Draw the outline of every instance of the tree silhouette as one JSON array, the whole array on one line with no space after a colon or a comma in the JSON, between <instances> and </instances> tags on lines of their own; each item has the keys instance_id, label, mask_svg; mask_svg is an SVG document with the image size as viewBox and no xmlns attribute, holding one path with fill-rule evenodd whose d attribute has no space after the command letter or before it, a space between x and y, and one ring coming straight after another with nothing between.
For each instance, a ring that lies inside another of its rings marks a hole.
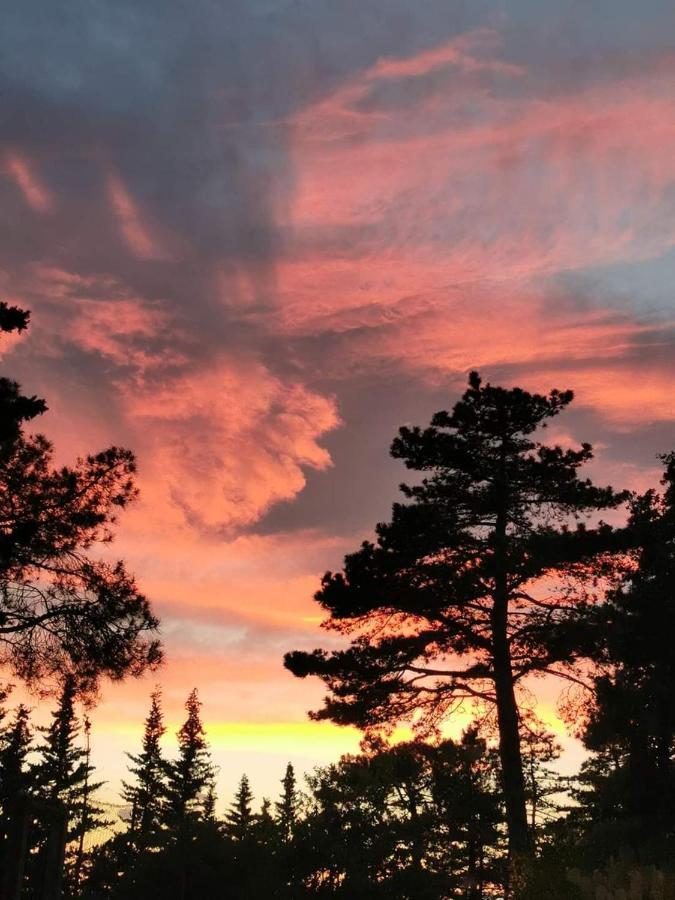
<instances>
[{"instance_id":1,"label":"tree silhouette","mask_svg":"<svg viewBox=\"0 0 675 900\"><path fill-rule=\"evenodd\" d=\"M4 872L9 861L6 857L10 850L13 831L21 826L17 820L21 813L20 804L23 796L28 795L31 790L33 781L28 759L32 746L32 731L30 727L30 716L28 708L21 703L15 711L13 719L0 734L0 873Z\"/></svg>"},{"instance_id":2,"label":"tree silhouette","mask_svg":"<svg viewBox=\"0 0 675 900\"><path fill-rule=\"evenodd\" d=\"M45 401L36 397L26 397L20 393L20 387L17 383L6 378L0 378L0 453L8 453L13 442L19 437L22 424L45 412L47 408ZM17 307L10 307L4 302L0 301L0 333L21 332L27 328L31 314Z\"/></svg>"},{"instance_id":3,"label":"tree silhouette","mask_svg":"<svg viewBox=\"0 0 675 900\"><path fill-rule=\"evenodd\" d=\"M417 726L432 730L465 700L495 703L499 733L499 746L510 847L513 859L531 854L516 688L531 673L560 672L558 664L573 660L576 649L563 641L545 641L560 619L574 614L575 598L537 588L539 579L597 573L596 555L613 544L609 526L567 528L569 521L619 504L626 496L579 478L578 469L593 456L589 443L576 450L544 445L532 435L571 403L573 392L554 390L547 396L483 384L477 373L471 374L467 390L452 412L437 412L428 429L402 427L390 451L411 469L426 474L419 484L400 487L408 503L395 503L391 522L377 525L377 543L365 542L359 551L346 557L343 573L326 573L316 599L330 615L329 627L354 635L350 648L330 653L323 651L287 653L284 663L296 676L319 675L329 690L324 707L312 717L371 729L422 716Z\"/></svg>"},{"instance_id":4,"label":"tree silhouette","mask_svg":"<svg viewBox=\"0 0 675 900\"><path fill-rule=\"evenodd\" d=\"M119 679L128 674L137 675L161 661L159 642L152 636L159 623L122 562L110 563L91 557L88 552L95 544L111 542L118 512L135 499L135 459L129 451L115 447L79 460L73 467L54 468L52 444L42 435L24 435L24 424L47 409L43 400L22 396L18 384L1 378L0 382L0 662L28 682L45 684L49 677L72 673L84 688L94 688L101 675ZM28 314L0 303L1 330L22 329L27 324Z\"/></svg>"},{"instance_id":5,"label":"tree silhouette","mask_svg":"<svg viewBox=\"0 0 675 900\"><path fill-rule=\"evenodd\" d=\"M293 766L289 761L282 782L282 793L279 801L275 803L276 813L276 818L283 840L291 840L298 818L298 811L299 799L295 774Z\"/></svg>"},{"instance_id":6,"label":"tree silhouette","mask_svg":"<svg viewBox=\"0 0 675 900\"><path fill-rule=\"evenodd\" d=\"M675 453L664 456L663 493L650 491L633 501L629 525L640 546L636 565L595 616L594 643L600 671L595 680L595 698L583 736L586 747L596 754L584 767L584 780L592 792L583 797L585 804L593 804L593 819L623 821L631 833L630 840L638 843L675 830L675 657L672 646L675 633Z\"/></svg>"},{"instance_id":7,"label":"tree silhouette","mask_svg":"<svg viewBox=\"0 0 675 900\"><path fill-rule=\"evenodd\" d=\"M197 690L193 689L186 700L185 707L188 716L177 735L179 747L178 758L167 766L166 802L164 816L164 823L168 828L179 829L189 826L203 817L205 805L213 782L214 774L201 717L201 703L198 698Z\"/></svg>"},{"instance_id":8,"label":"tree silhouette","mask_svg":"<svg viewBox=\"0 0 675 900\"><path fill-rule=\"evenodd\" d=\"M252 809L253 796L248 777L244 774L241 778L232 804L225 818L226 829L229 835L238 841L243 841L250 835L255 819Z\"/></svg>"},{"instance_id":9,"label":"tree silhouette","mask_svg":"<svg viewBox=\"0 0 675 900\"><path fill-rule=\"evenodd\" d=\"M80 746L78 740L81 731L75 708L77 689L75 678L67 676L64 681L57 705L51 716L51 724L41 729L45 739L38 749L39 758L33 769L35 792L40 799L55 807L60 804L65 808L67 825L66 842L68 849L66 872L67 891L76 890L79 879L83 838L89 833L109 823L102 815L102 810L92 803L91 796L102 784L91 779L95 769L90 762L88 749ZM37 860L39 873L41 861L46 845L46 835L39 826L36 843L38 848ZM37 874L38 882L42 874Z\"/></svg>"},{"instance_id":10,"label":"tree silhouette","mask_svg":"<svg viewBox=\"0 0 675 900\"><path fill-rule=\"evenodd\" d=\"M128 754L131 764L128 769L133 777L133 782L123 782L122 797L131 807L131 814L129 824L129 836L138 850L142 850L157 843L165 800L167 765L162 755L160 741L166 730L164 725L161 704L161 694L158 688L151 694L151 706L145 722L141 753L136 755Z\"/></svg>"}]
</instances>

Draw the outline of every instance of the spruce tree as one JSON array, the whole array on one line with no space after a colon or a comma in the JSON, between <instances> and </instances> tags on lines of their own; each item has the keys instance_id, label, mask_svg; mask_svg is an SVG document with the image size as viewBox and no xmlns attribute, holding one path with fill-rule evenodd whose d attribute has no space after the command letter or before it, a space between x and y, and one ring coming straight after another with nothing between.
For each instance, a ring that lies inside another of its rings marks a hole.
<instances>
[{"instance_id":1,"label":"spruce tree","mask_svg":"<svg viewBox=\"0 0 675 900\"><path fill-rule=\"evenodd\" d=\"M0 737L0 805L4 808L18 792L27 790L31 780L27 759L32 745L32 731L30 725L30 713L28 708L21 703L16 709L12 720Z\"/></svg>"},{"instance_id":2,"label":"spruce tree","mask_svg":"<svg viewBox=\"0 0 675 900\"><path fill-rule=\"evenodd\" d=\"M262 801L260 811L254 818L254 827L256 842L262 847L270 848L274 849L279 835L279 828L278 823L272 814L272 804L269 798L264 797Z\"/></svg>"},{"instance_id":3,"label":"spruce tree","mask_svg":"<svg viewBox=\"0 0 675 900\"><path fill-rule=\"evenodd\" d=\"M77 889L82 860L83 841L88 833L109 824L98 807L92 801L92 797L102 784L93 780L94 768L90 762L88 747L82 747L79 740L81 731L75 708L76 696L76 680L71 676L66 676L56 707L51 716L51 724L41 729L45 739L39 748L39 759L32 771L35 782L35 792L42 802L42 809L57 810L61 805L64 809L67 823L66 840L67 851L66 889L71 892ZM45 835L38 835L38 843L40 850L44 848Z\"/></svg>"},{"instance_id":4,"label":"spruce tree","mask_svg":"<svg viewBox=\"0 0 675 900\"><path fill-rule=\"evenodd\" d=\"M589 443L572 450L541 443L533 434L570 404L573 392L553 390L548 396L484 384L476 372L470 374L469 387L451 412L438 412L427 429L402 427L392 446L391 454L424 477L412 486L400 486L406 502L394 504L391 522L377 525L377 542L365 542L359 551L346 557L343 573L326 573L316 599L330 615L328 627L354 636L348 650L287 653L285 664L296 676L319 675L329 689L324 707L312 716L369 729L387 728L399 721L415 721L420 730L432 731L463 702L477 700L495 707L507 824L513 862L531 854L533 848L527 820L517 687L532 673L558 673L575 657L575 649L566 642L549 640L560 621L577 615L578 597L546 590L546 584L566 577L598 574L597 554L615 546L615 537L608 526L585 527L580 519L618 505L626 497L579 477L579 468L593 456Z\"/></svg>"},{"instance_id":5,"label":"spruce tree","mask_svg":"<svg viewBox=\"0 0 675 900\"><path fill-rule=\"evenodd\" d=\"M169 829L180 830L202 818L214 777L214 770L210 757L201 716L201 703L198 698L197 690L193 689L186 702L187 718L178 733L179 754L177 759L167 765L166 801L163 819Z\"/></svg>"},{"instance_id":6,"label":"spruce tree","mask_svg":"<svg viewBox=\"0 0 675 900\"><path fill-rule=\"evenodd\" d=\"M249 836L254 822L254 816L252 810L253 796L247 775L243 774L241 779L231 807L226 816L226 830L233 839L240 841Z\"/></svg>"},{"instance_id":7,"label":"spruce tree","mask_svg":"<svg viewBox=\"0 0 675 900\"><path fill-rule=\"evenodd\" d=\"M217 796L215 790L215 786L211 780L207 788L203 803L202 814L203 821L213 824L217 824L216 808Z\"/></svg>"},{"instance_id":8,"label":"spruce tree","mask_svg":"<svg viewBox=\"0 0 675 900\"><path fill-rule=\"evenodd\" d=\"M282 793L279 801L275 802L276 818L283 840L287 841L291 839L297 822L299 800L294 769L289 761L282 782Z\"/></svg>"},{"instance_id":9,"label":"spruce tree","mask_svg":"<svg viewBox=\"0 0 675 900\"><path fill-rule=\"evenodd\" d=\"M32 784L31 772L27 760L32 747L32 731L30 727L30 714L28 708L22 704L17 707L12 720L0 735L0 873L6 868L4 862L13 833L21 824L16 820L23 814L19 803L30 794Z\"/></svg>"},{"instance_id":10,"label":"spruce tree","mask_svg":"<svg viewBox=\"0 0 675 900\"><path fill-rule=\"evenodd\" d=\"M160 830L163 809L165 801L167 768L161 752L160 741L166 730L161 707L161 694L158 688L152 693L150 709L146 719L140 755L127 754L131 762L129 770L134 780L130 782L123 782L122 791L123 800L131 806L129 826L129 835L135 846L141 850L155 844Z\"/></svg>"}]
</instances>

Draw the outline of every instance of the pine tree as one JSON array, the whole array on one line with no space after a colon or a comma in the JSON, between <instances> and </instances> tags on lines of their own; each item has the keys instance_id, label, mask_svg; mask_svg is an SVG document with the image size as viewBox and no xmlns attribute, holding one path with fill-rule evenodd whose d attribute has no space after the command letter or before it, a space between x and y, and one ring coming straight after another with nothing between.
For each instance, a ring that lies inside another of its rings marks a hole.
<instances>
[{"instance_id":1,"label":"pine tree","mask_svg":"<svg viewBox=\"0 0 675 900\"><path fill-rule=\"evenodd\" d=\"M595 680L595 700L583 735L585 746L595 754L584 766L583 779L590 791L583 791L580 797L595 821L612 820L632 834L630 840L638 843L655 834L675 833L675 656L672 649L675 632L675 452L664 456L663 493L649 491L633 500L629 525L639 545L636 568L629 572L596 615L595 648L600 670Z\"/></svg>"},{"instance_id":2,"label":"pine tree","mask_svg":"<svg viewBox=\"0 0 675 900\"><path fill-rule=\"evenodd\" d=\"M517 691L520 681L533 673L557 673L575 657L576 648L563 640L551 641L560 620L575 618L578 598L538 589L538 581L588 573L589 591L599 568L596 555L617 545L609 526L568 528L570 522L622 503L626 496L579 478L578 469L593 456L589 443L573 450L544 444L531 436L571 403L573 392L554 390L547 396L483 384L477 373L471 373L467 390L452 412L437 412L428 429L401 427L391 454L426 477L413 486L400 486L407 502L394 504L391 522L377 525L377 543L365 542L359 551L346 557L343 573L326 573L316 599L331 616L330 625L339 632L355 634L350 648L330 653L322 650L286 654L286 665L296 676L319 675L329 690L324 707L312 716L369 729L387 728L399 721L412 721L431 732L465 700L478 699L496 709L507 824L514 868L533 851L527 816Z\"/></svg>"},{"instance_id":3,"label":"pine tree","mask_svg":"<svg viewBox=\"0 0 675 900\"><path fill-rule=\"evenodd\" d=\"M0 457L10 453L13 445L19 438L23 424L44 413L47 408L45 401L36 397L28 397L20 394L20 387L17 383L0 376ZM11 307L0 300L0 333L21 332L27 328L30 318L30 313L17 307Z\"/></svg>"},{"instance_id":4,"label":"pine tree","mask_svg":"<svg viewBox=\"0 0 675 900\"><path fill-rule=\"evenodd\" d=\"M1 622L0 667L14 672L21 679L45 689L48 678L56 686L65 671L75 674L82 685L94 689L102 675L118 679L128 674L137 675L159 663L162 651L154 634L159 624L122 560L112 563L88 553L94 544L111 542L118 513L136 498L135 459L130 451L115 447L88 456L69 467L53 467L54 447L43 435L26 435L25 425L48 409L43 399L24 396L18 383L0 376L0 618ZM25 329L30 318L27 312L0 302L0 333Z\"/></svg>"},{"instance_id":5,"label":"pine tree","mask_svg":"<svg viewBox=\"0 0 675 900\"><path fill-rule=\"evenodd\" d=\"M4 859L14 830L21 826L17 819L22 817L21 802L30 792L32 785L31 773L27 761L32 745L32 732L30 726L30 714L28 708L22 704L17 707L12 720L0 736L0 872L4 871Z\"/></svg>"},{"instance_id":6,"label":"pine tree","mask_svg":"<svg viewBox=\"0 0 675 900\"><path fill-rule=\"evenodd\" d=\"M193 689L186 702L187 719L178 733L179 754L177 759L167 766L166 802L163 822L171 829L181 829L203 818L205 805L214 779L214 770L206 742L204 729L201 719L201 704L198 698L197 690Z\"/></svg>"},{"instance_id":7,"label":"pine tree","mask_svg":"<svg viewBox=\"0 0 675 900\"><path fill-rule=\"evenodd\" d=\"M13 719L0 737L0 804L3 808L18 792L27 790L31 780L27 760L32 744L32 731L30 725L30 713L28 708L21 703L16 709Z\"/></svg>"},{"instance_id":8,"label":"pine tree","mask_svg":"<svg viewBox=\"0 0 675 900\"><path fill-rule=\"evenodd\" d=\"M75 709L76 689L74 678L68 676L64 680L56 708L51 715L52 720L50 725L40 729L45 739L40 749L40 760L34 769L40 792L46 798L52 800L62 800L71 806L81 789L85 776L85 751L75 743L80 732Z\"/></svg>"},{"instance_id":9,"label":"pine tree","mask_svg":"<svg viewBox=\"0 0 675 900\"><path fill-rule=\"evenodd\" d=\"M287 841L291 839L297 822L299 800L294 769L289 761L282 783L282 792L280 800L275 803L276 813L276 818L283 840Z\"/></svg>"},{"instance_id":10,"label":"pine tree","mask_svg":"<svg viewBox=\"0 0 675 900\"><path fill-rule=\"evenodd\" d=\"M213 824L217 824L216 808L217 796L215 790L215 786L212 781L207 788L203 802L202 817L204 821Z\"/></svg>"},{"instance_id":11,"label":"pine tree","mask_svg":"<svg viewBox=\"0 0 675 900\"><path fill-rule=\"evenodd\" d=\"M274 848L279 835L279 827L277 822L272 814L272 805L269 798L264 797L262 801L260 812L254 818L254 823L255 837L258 844L263 847Z\"/></svg>"},{"instance_id":12,"label":"pine tree","mask_svg":"<svg viewBox=\"0 0 675 900\"><path fill-rule=\"evenodd\" d=\"M161 752L160 741L166 730L161 707L161 692L157 689L151 694L151 706L145 722L141 754L127 754L131 762L129 770L134 778L134 782L123 782L122 792L123 798L131 807L131 814L129 828L130 838L138 849L144 849L155 844L160 829L165 798L167 768Z\"/></svg>"},{"instance_id":13,"label":"pine tree","mask_svg":"<svg viewBox=\"0 0 675 900\"><path fill-rule=\"evenodd\" d=\"M248 778L245 773L241 779L231 807L226 816L226 830L236 840L242 841L250 834L254 821L254 816L252 810L253 797Z\"/></svg>"},{"instance_id":14,"label":"pine tree","mask_svg":"<svg viewBox=\"0 0 675 900\"><path fill-rule=\"evenodd\" d=\"M66 880L66 892L77 891L82 859L83 840L88 833L109 824L91 798L103 784L93 780L94 767L90 763L88 746L84 747L79 746L80 728L75 708L76 694L76 680L71 676L66 676L50 726L41 729L45 739L39 750L40 759L34 767L35 791L45 807L57 810L61 805L64 809L67 823L66 838L67 853ZM43 850L46 837L38 835L38 846ZM88 738L88 725L85 725L85 738Z\"/></svg>"}]
</instances>

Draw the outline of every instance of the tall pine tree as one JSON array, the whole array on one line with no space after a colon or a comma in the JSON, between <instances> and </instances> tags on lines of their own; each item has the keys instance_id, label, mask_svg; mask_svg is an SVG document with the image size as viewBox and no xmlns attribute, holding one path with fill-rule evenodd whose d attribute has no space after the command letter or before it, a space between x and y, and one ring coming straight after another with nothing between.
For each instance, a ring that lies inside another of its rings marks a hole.
<instances>
[{"instance_id":1,"label":"tall pine tree","mask_svg":"<svg viewBox=\"0 0 675 900\"><path fill-rule=\"evenodd\" d=\"M282 793L279 801L275 803L276 818L283 840L287 841L291 839L298 819L298 812L299 800L295 772L291 763L289 761L282 782Z\"/></svg>"},{"instance_id":2,"label":"tall pine tree","mask_svg":"<svg viewBox=\"0 0 675 900\"><path fill-rule=\"evenodd\" d=\"M177 759L167 766L166 803L164 813L164 822L170 830L181 829L203 818L206 804L212 805L212 801L209 797L214 779L214 768L211 762L201 716L201 703L198 698L197 690L193 689L186 702L187 718L178 733L179 754Z\"/></svg>"},{"instance_id":3,"label":"tall pine tree","mask_svg":"<svg viewBox=\"0 0 675 900\"><path fill-rule=\"evenodd\" d=\"M608 526L568 528L570 522L620 504L624 496L580 478L577 470L592 457L591 446L569 449L542 444L533 434L568 406L573 392L553 390L548 396L483 384L477 373L471 373L467 390L452 412L438 412L427 429L401 427L391 454L424 476L416 485L400 487L407 502L394 504L391 522L377 525L377 541L346 557L343 573L326 573L316 599L330 615L329 627L355 635L350 648L330 653L322 650L286 654L286 666L298 676L319 675L330 691L324 706L314 717L367 728L388 726L405 719L432 730L464 701L475 699L495 705L506 814L512 859L529 856L533 848L527 820L517 687L530 673L556 673L574 657L574 649L561 640L554 646L547 638L558 620L575 615L575 597L546 591L541 582L584 572L593 576L595 555L613 544Z\"/></svg>"},{"instance_id":4,"label":"tall pine tree","mask_svg":"<svg viewBox=\"0 0 675 900\"><path fill-rule=\"evenodd\" d=\"M108 824L100 809L92 801L92 797L102 784L93 780L94 768L90 762L88 748L81 746L80 739L81 728L77 717L75 705L77 693L75 679L68 675L64 680L62 689L50 724L41 730L44 736L43 744L39 748L39 759L33 769L36 793L42 802L42 810L64 807L67 824L66 839L66 892L76 891L81 867L83 841L87 834ZM38 836L39 858L46 845L46 833Z\"/></svg>"},{"instance_id":5,"label":"tall pine tree","mask_svg":"<svg viewBox=\"0 0 675 900\"><path fill-rule=\"evenodd\" d=\"M137 849L143 850L155 844L159 834L165 801L167 766L161 751L160 741L166 730L161 707L161 694L158 688L151 694L151 706L145 722L141 753L136 755L128 754L131 764L129 768L133 781L123 783L122 796L131 808L129 827L129 835Z\"/></svg>"}]
</instances>

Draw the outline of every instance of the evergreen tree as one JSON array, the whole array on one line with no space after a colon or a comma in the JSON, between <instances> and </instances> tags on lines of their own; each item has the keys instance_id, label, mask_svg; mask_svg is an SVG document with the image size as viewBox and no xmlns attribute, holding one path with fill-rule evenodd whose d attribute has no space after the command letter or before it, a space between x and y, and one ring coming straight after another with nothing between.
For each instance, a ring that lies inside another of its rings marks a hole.
<instances>
[{"instance_id":1,"label":"evergreen tree","mask_svg":"<svg viewBox=\"0 0 675 900\"><path fill-rule=\"evenodd\" d=\"M161 693L156 689L151 696L151 706L145 722L141 753L136 755L128 754L131 764L128 768L135 781L123 783L122 797L131 807L129 827L130 837L137 848L144 849L156 843L161 823L166 790L166 778L167 768L161 752L160 741L166 730L161 707Z\"/></svg>"},{"instance_id":2,"label":"evergreen tree","mask_svg":"<svg viewBox=\"0 0 675 900\"><path fill-rule=\"evenodd\" d=\"M217 824L216 807L217 797L213 781L211 781L207 788L203 804L202 816L204 821L213 824Z\"/></svg>"},{"instance_id":3,"label":"evergreen tree","mask_svg":"<svg viewBox=\"0 0 675 900\"><path fill-rule=\"evenodd\" d=\"M260 812L254 817L255 837L258 844L264 847L274 848L279 835L279 827L277 822L272 814L272 805L269 798L264 797L262 801Z\"/></svg>"},{"instance_id":4,"label":"evergreen tree","mask_svg":"<svg viewBox=\"0 0 675 900\"><path fill-rule=\"evenodd\" d=\"M177 759L167 766L166 802L163 822L171 829L181 829L203 818L205 807L214 781L214 769L211 762L201 718L201 703L198 698L197 690L193 689L186 702L187 719L178 733L179 754Z\"/></svg>"},{"instance_id":5,"label":"evergreen tree","mask_svg":"<svg viewBox=\"0 0 675 900\"><path fill-rule=\"evenodd\" d=\"M27 764L27 758L32 745L32 731L30 725L30 711L24 704L20 704L16 709L13 719L0 737L0 783L1 787L0 804L4 808L6 804L16 793L26 790L30 783L30 774Z\"/></svg>"},{"instance_id":6,"label":"evergreen tree","mask_svg":"<svg viewBox=\"0 0 675 900\"><path fill-rule=\"evenodd\" d=\"M287 841L291 839L297 822L299 801L295 773L293 766L289 761L282 782L282 792L280 800L276 802L276 818L283 840Z\"/></svg>"},{"instance_id":7,"label":"evergreen tree","mask_svg":"<svg viewBox=\"0 0 675 900\"><path fill-rule=\"evenodd\" d=\"M10 453L13 444L20 436L22 424L45 412L47 408L44 400L36 397L28 397L21 394L18 383L0 376L0 456ZM30 317L30 313L17 307L11 307L0 301L0 333L21 332L27 328Z\"/></svg>"},{"instance_id":8,"label":"evergreen tree","mask_svg":"<svg viewBox=\"0 0 675 900\"><path fill-rule=\"evenodd\" d=\"M659 835L675 834L675 656L672 643L675 632L675 453L664 456L663 493L649 492L633 501L629 525L640 546L634 570L628 573L620 587L611 593L606 604L596 613L594 636L599 673L595 680L595 701L583 734L585 746L595 754L582 769L585 787L580 795L593 821L623 825L625 840L638 844Z\"/></svg>"},{"instance_id":9,"label":"evergreen tree","mask_svg":"<svg viewBox=\"0 0 675 900\"><path fill-rule=\"evenodd\" d=\"M470 374L469 387L452 412L437 412L428 429L402 427L392 446L392 455L426 476L417 484L400 488L408 502L394 504L391 522L377 525L377 543L366 542L358 552L346 557L343 573L326 573L316 599L330 615L330 625L339 632L355 634L350 648L330 653L323 651L287 653L285 664L296 676L319 675L330 691L323 708L312 716L373 730L407 720L431 731L464 700L495 704L508 833L513 861L531 855L532 842L528 827L517 692L518 684L531 673L556 673L575 657L576 649L563 639L551 640L562 619L578 616L576 598L538 588L542 575L554 579L583 573L591 577L599 571L596 555L615 546L615 537L608 526L568 528L568 522L620 504L626 496L579 478L578 469L593 456L590 444L571 450L541 443L532 434L565 409L574 397L571 391L553 391L547 396L483 384L477 373Z\"/></svg>"},{"instance_id":10,"label":"evergreen tree","mask_svg":"<svg viewBox=\"0 0 675 900\"><path fill-rule=\"evenodd\" d=\"M32 732L30 726L30 714L28 708L22 704L17 707L13 719L0 735L0 873L6 869L3 861L8 850L13 830L19 827L17 819L21 814L20 803L22 798L30 793L32 785L31 773L27 761L32 745Z\"/></svg>"},{"instance_id":11,"label":"evergreen tree","mask_svg":"<svg viewBox=\"0 0 675 900\"><path fill-rule=\"evenodd\" d=\"M134 455L115 446L80 460L72 467L53 467L53 445L42 435L24 435L24 426L48 408L42 399L22 395L18 383L0 377L0 665L27 681L45 686L48 677L57 680L66 672L74 673L83 685L94 688L101 675L117 679L129 674L137 675L161 661L160 645L154 636L158 623L123 562L109 563L88 553L94 544L111 542L118 513L136 498ZM0 332L23 330L28 322L28 313L0 302Z\"/></svg>"},{"instance_id":12,"label":"evergreen tree","mask_svg":"<svg viewBox=\"0 0 675 900\"><path fill-rule=\"evenodd\" d=\"M84 748L79 745L80 727L75 710L76 682L72 676L67 676L64 680L56 709L52 713L50 725L41 730L45 738L39 749L39 759L32 772L35 782L35 792L42 802L40 821L49 821L50 813L45 814L45 810L57 811L60 807L65 808L67 826L66 837L67 855L66 878L66 893L70 894L78 889L84 839L88 833L109 824L98 807L92 801L92 796L103 784L93 780L94 768L90 762L88 746ZM45 848L46 835L41 827L37 829L38 861Z\"/></svg>"},{"instance_id":13,"label":"evergreen tree","mask_svg":"<svg viewBox=\"0 0 675 900\"><path fill-rule=\"evenodd\" d=\"M241 779L231 807L226 816L226 829L229 835L236 840L241 841L250 835L254 820L254 815L252 811L253 796L248 778L245 773Z\"/></svg>"}]
</instances>

